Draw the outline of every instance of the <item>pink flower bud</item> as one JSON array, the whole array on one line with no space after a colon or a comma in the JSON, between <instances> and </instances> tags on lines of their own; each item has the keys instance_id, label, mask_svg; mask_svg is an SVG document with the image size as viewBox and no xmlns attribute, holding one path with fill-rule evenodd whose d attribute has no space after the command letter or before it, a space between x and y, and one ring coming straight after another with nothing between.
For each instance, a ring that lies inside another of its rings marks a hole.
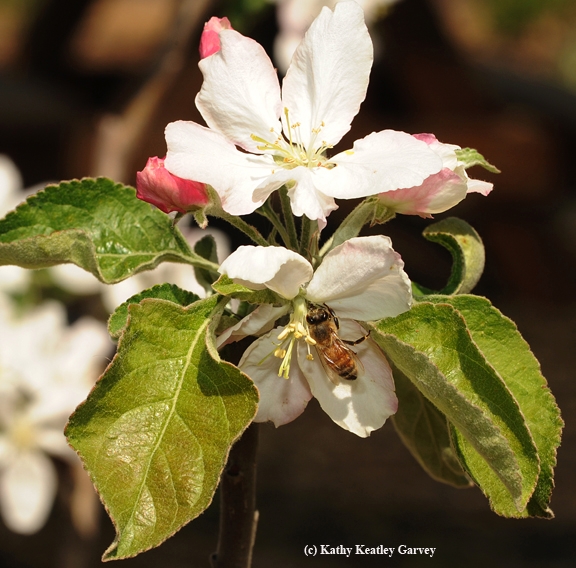
<instances>
[{"instance_id":1,"label":"pink flower bud","mask_svg":"<svg viewBox=\"0 0 576 568\"><path fill-rule=\"evenodd\" d=\"M205 184L181 178L170 173L164 166L164 159L156 157L150 157L147 162L146 167L136 175L137 198L154 205L166 213L177 211L184 213L197 207L207 204L209 200Z\"/></svg>"},{"instance_id":2,"label":"pink flower bud","mask_svg":"<svg viewBox=\"0 0 576 568\"><path fill-rule=\"evenodd\" d=\"M425 179L421 185L409 188L403 188L378 194L380 201L396 213L416 215L429 219L434 214L443 212L455 206L466 197L467 193L477 192L487 196L492 189L492 184L478 180L473 180L468 177L463 164L459 161L455 151L459 146L441 143L433 134L424 133L413 135L413 137L424 142L437 154L443 159L443 169Z\"/></svg>"},{"instance_id":3,"label":"pink flower bud","mask_svg":"<svg viewBox=\"0 0 576 568\"><path fill-rule=\"evenodd\" d=\"M209 21L205 23L203 32L200 41L199 49L201 58L203 59L219 51L220 49L220 45L219 32L224 29L232 29L229 19L225 17L224 18L212 17Z\"/></svg>"}]
</instances>

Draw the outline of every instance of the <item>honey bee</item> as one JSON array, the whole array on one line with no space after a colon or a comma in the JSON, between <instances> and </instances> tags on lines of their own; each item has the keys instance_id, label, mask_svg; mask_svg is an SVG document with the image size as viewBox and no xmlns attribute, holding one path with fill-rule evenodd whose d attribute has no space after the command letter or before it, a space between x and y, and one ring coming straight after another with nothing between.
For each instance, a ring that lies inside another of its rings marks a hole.
<instances>
[{"instance_id":1,"label":"honey bee","mask_svg":"<svg viewBox=\"0 0 576 568\"><path fill-rule=\"evenodd\" d=\"M325 305L313 305L309 307L306 319L309 326L309 332L312 339L316 342L315 347L325 370L332 382L338 385L341 379L352 381L357 379L363 371L363 366L357 355L349 346L358 344L367 338L368 334L355 341L349 341L341 339L338 334L339 326L339 321L333 310Z\"/></svg>"}]
</instances>

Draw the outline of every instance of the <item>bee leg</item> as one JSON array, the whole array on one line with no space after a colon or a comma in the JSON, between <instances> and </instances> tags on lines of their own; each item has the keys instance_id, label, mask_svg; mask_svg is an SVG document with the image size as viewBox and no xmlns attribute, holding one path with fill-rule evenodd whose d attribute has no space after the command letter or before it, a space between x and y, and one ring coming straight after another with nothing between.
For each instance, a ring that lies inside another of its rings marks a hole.
<instances>
[{"instance_id":1,"label":"bee leg","mask_svg":"<svg viewBox=\"0 0 576 568\"><path fill-rule=\"evenodd\" d=\"M367 339L370 334L370 331L369 330L364 336L354 341L341 339L343 342L349 345L356 345L362 342Z\"/></svg>"}]
</instances>

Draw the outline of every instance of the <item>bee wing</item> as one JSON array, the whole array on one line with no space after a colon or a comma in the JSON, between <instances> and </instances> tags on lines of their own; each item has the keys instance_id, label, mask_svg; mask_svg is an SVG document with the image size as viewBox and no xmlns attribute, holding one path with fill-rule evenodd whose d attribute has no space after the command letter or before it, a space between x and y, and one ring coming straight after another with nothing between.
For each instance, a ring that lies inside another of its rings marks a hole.
<instances>
[{"instance_id":1,"label":"bee wing","mask_svg":"<svg viewBox=\"0 0 576 568\"><path fill-rule=\"evenodd\" d=\"M344 357L349 356L353 361L356 367L358 378L363 373L364 368L360 360L355 352L341 341L339 340L333 342L329 350L316 346L317 351L325 371L331 381L337 385L341 383L343 378L337 371L340 365L339 360L341 360L343 350L345 353Z\"/></svg>"}]
</instances>

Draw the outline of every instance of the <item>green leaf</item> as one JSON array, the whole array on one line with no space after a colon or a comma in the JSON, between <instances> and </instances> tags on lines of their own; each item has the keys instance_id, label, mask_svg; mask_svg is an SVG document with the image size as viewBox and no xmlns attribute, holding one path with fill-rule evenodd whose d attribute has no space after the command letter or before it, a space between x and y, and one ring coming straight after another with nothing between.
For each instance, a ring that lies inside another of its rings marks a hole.
<instances>
[{"instance_id":1,"label":"green leaf","mask_svg":"<svg viewBox=\"0 0 576 568\"><path fill-rule=\"evenodd\" d=\"M200 299L198 295L189 291L184 290L173 284L164 283L145 290L131 297L116 308L109 318L108 323L108 330L112 338L118 340L128 321L129 311L130 304L138 304L142 300L146 298L155 298L170 301L181 306L187 306Z\"/></svg>"},{"instance_id":2,"label":"green leaf","mask_svg":"<svg viewBox=\"0 0 576 568\"><path fill-rule=\"evenodd\" d=\"M217 265L218 265L217 247L215 239L212 235L207 234L194 245L194 252L201 257ZM195 277L198 282L206 291L208 293L212 293L212 285L218 278L220 276L217 270L209 270L204 268L196 267L194 269Z\"/></svg>"},{"instance_id":3,"label":"green leaf","mask_svg":"<svg viewBox=\"0 0 576 568\"><path fill-rule=\"evenodd\" d=\"M486 298L468 295L449 298L439 296L427 298L433 302L446 302L455 307L464 318L472 339L487 360L507 385L517 401L532 435L537 448L541 466L537 486L525 510L519 515L510 502L507 508L495 511L506 516L539 517L551 518L553 514L549 507L553 485L553 471L556 464L556 450L560 443L561 431L563 424L557 404L541 373L539 364L513 322L492 306ZM461 437L457 437L457 444L467 469L475 479L490 479L493 474ZM497 480L491 479L489 483L497 483ZM480 482L481 486L487 482ZM502 497L498 503L506 498Z\"/></svg>"},{"instance_id":4,"label":"green leaf","mask_svg":"<svg viewBox=\"0 0 576 568\"><path fill-rule=\"evenodd\" d=\"M231 446L251 422L256 412L258 395L252 381L232 364L216 359L212 330L224 305L216 295L185 308L164 300L146 299L129 307L129 323L120 340L117 354L86 400L72 416L66 430L69 442L80 455L114 523L117 535L102 559L107 560L131 557L158 545L207 508L212 499Z\"/></svg>"},{"instance_id":5,"label":"green leaf","mask_svg":"<svg viewBox=\"0 0 576 568\"><path fill-rule=\"evenodd\" d=\"M477 232L463 220L453 217L449 217L427 227L423 232L423 236L429 241L439 243L451 253L453 260L452 270L447 286L438 293L447 295L468 293L474 288L481 276L484 268L485 258L484 246ZM416 285L412 287L416 295L421 295L431 293L431 291Z\"/></svg>"},{"instance_id":6,"label":"green leaf","mask_svg":"<svg viewBox=\"0 0 576 568\"><path fill-rule=\"evenodd\" d=\"M463 435L497 476L513 501L516 510L522 511L533 493L539 473L539 463L536 449L529 430L514 398L501 379L486 361L471 339L462 316L451 305L422 302L403 314L377 322L372 337L379 344L396 367L409 378L423 395L434 404ZM499 497L498 488L482 485L482 489L494 503Z\"/></svg>"},{"instance_id":7,"label":"green leaf","mask_svg":"<svg viewBox=\"0 0 576 568\"><path fill-rule=\"evenodd\" d=\"M424 396L402 372L394 367L394 378L399 405L397 413L392 416L393 425L404 443L426 472L436 480L458 487L470 487L472 484L465 474L460 465L452 447L446 417L431 403Z\"/></svg>"},{"instance_id":8,"label":"green leaf","mask_svg":"<svg viewBox=\"0 0 576 568\"><path fill-rule=\"evenodd\" d=\"M134 189L104 178L86 178L52 185L30 197L13 212L0 221L0 265L13 264L27 268L41 268L63 263L73 263L90 272L102 282L115 283L141 271L153 269L163 261L187 263L211 269L215 268L214 264L193 253L182 235L170 218L159 210L136 198Z\"/></svg>"},{"instance_id":9,"label":"green leaf","mask_svg":"<svg viewBox=\"0 0 576 568\"><path fill-rule=\"evenodd\" d=\"M463 163L465 169L478 165L491 172L492 173L501 173L497 167L489 163L477 150L470 148L464 148L456 150L456 155L459 161Z\"/></svg>"},{"instance_id":10,"label":"green leaf","mask_svg":"<svg viewBox=\"0 0 576 568\"><path fill-rule=\"evenodd\" d=\"M261 304L265 303L272 304L284 304L288 302L285 299L268 288L261 290L253 290L240 284L235 283L226 275L222 275L212 286L217 293L254 304Z\"/></svg>"}]
</instances>

